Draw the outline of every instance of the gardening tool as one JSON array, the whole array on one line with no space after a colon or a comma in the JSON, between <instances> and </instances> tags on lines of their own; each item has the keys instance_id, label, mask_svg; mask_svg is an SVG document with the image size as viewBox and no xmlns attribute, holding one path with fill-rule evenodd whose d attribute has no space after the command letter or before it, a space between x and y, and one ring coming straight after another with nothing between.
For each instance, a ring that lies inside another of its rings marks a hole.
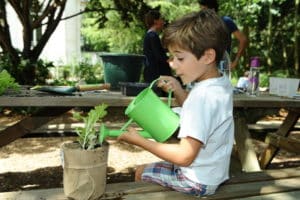
<instances>
[{"instance_id":1,"label":"gardening tool","mask_svg":"<svg viewBox=\"0 0 300 200\"><path fill-rule=\"evenodd\" d=\"M148 88L146 88L138 94L128 106L125 111L125 114L131 118L123 125L123 127L119 130L109 130L102 126L99 133L100 134L99 141L101 144L107 136L117 137L125 131L125 129L134 121L144 130L139 132L143 137L148 138L152 138L159 142L164 142L175 132L179 125L179 118L177 114L172 111L171 107L171 100L172 94L169 90L168 101L168 105L163 102L153 91L152 88L157 79L152 82Z\"/></svg>"},{"instance_id":2,"label":"gardening tool","mask_svg":"<svg viewBox=\"0 0 300 200\"><path fill-rule=\"evenodd\" d=\"M68 95L72 95L73 92L80 91L80 92L84 91L101 90L106 89L110 89L110 84L86 84L86 85L68 86L42 86L38 85L31 88L32 90L36 90L48 92L62 94Z\"/></svg>"}]
</instances>

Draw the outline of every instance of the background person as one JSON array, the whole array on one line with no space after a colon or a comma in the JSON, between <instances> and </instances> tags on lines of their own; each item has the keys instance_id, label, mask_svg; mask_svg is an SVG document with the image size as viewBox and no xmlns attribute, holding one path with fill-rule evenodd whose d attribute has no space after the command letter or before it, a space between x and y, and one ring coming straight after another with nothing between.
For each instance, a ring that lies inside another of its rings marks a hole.
<instances>
[{"instance_id":1,"label":"background person","mask_svg":"<svg viewBox=\"0 0 300 200\"><path fill-rule=\"evenodd\" d=\"M217 66L223 55L228 42L223 38L228 38L228 33L224 24L220 18L215 12L209 9L206 9L199 12L192 13L171 23L164 32L163 41L172 56L171 67L184 85L194 82L194 86L188 94L177 79L171 76L161 76L157 85L166 91L172 90L176 99L180 101L184 99L180 115L180 127L178 135L179 143L161 143L146 139L139 135L135 129L131 127L128 131L120 135L117 139L139 146L161 158L165 161L144 165L137 167L135 179L139 181L153 182L180 192L196 195L206 195L213 194L220 184L229 178L229 170L230 158L234 139L233 134L234 129L233 118L233 89L229 80L226 76L221 76L218 70Z\"/></svg>"},{"instance_id":2,"label":"background person","mask_svg":"<svg viewBox=\"0 0 300 200\"><path fill-rule=\"evenodd\" d=\"M161 75L171 75L171 68L169 67L168 60L165 49L162 46L161 41L159 37L159 32L163 29L164 25L164 21L161 17L160 11L155 10L150 10L145 16L145 23L148 29L146 34L144 38L143 47L143 52L146 57L144 65L145 65L144 71L143 76L144 74L144 81L149 83L156 79Z\"/></svg>"},{"instance_id":3,"label":"background person","mask_svg":"<svg viewBox=\"0 0 300 200\"><path fill-rule=\"evenodd\" d=\"M223 20L227 27L229 32L238 40L238 49L236 54L234 58L231 62L230 67L231 70L237 67L240 57L242 56L248 44L248 40L245 34L241 31L238 28L234 21L228 16L222 16L222 20ZM207 8L215 10L217 13L218 11L218 6L219 8L218 1L216 0L200 0L198 1L201 9L203 9ZM227 51L230 56L231 50L231 40L230 38L230 42L227 48Z\"/></svg>"}]
</instances>

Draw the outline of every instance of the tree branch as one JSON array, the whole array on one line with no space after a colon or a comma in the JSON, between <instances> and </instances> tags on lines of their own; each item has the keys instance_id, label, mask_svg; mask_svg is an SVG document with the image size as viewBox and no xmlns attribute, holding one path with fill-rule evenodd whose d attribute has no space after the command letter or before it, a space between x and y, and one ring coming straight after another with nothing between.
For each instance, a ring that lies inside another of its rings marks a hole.
<instances>
[{"instance_id":1,"label":"tree branch","mask_svg":"<svg viewBox=\"0 0 300 200\"><path fill-rule=\"evenodd\" d=\"M54 31L58 25L65 9L66 1L67 0L63 0L58 4L56 5L50 14L48 22L48 25L45 31L37 44L32 51L33 57L32 55L32 59L37 59L42 51L45 45L48 41L51 35ZM56 11L58 11L58 12L56 16Z\"/></svg>"},{"instance_id":2,"label":"tree branch","mask_svg":"<svg viewBox=\"0 0 300 200\"><path fill-rule=\"evenodd\" d=\"M55 4L56 5L54 2L51 6L51 0L49 0L47 3L47 4L43 12L42 11L42 15L38 17L34 22L33 20L32 27L35 28L40 27L42 25L42 21L56 9L56 8ZM67 0L63 0L62 3L65 3L66 1Z\"/></svg>"}]
</instances>

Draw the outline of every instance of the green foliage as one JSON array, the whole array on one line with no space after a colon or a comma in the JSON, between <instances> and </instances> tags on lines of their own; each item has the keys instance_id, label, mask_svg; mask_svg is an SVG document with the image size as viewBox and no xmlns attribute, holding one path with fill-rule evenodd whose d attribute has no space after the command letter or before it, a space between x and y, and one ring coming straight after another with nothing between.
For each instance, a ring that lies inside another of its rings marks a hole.
<instances>
[{"instance_id":1,"label":"green foliage","mask_svg":"<svg viewBox=\"0 0 300 200\"><path fill-rule=\"evenodd\" d=\"M237 0L231 1L223 0L219 0L219 16L228 15L237 23L239 29L243 31L247 36L249 40L249 45L246 50L245 55L240 61L237 71L236 77L240 76L249 68L250 58L254 56L259 56L261 60L262 71L269 75L272 71L285 70L291 76L299 74L299 69L295 66L299 65L299 49L296 44L299 39L299 34L296 33L300 26L296 9L300 7L295 5L296 1L276 0L261 1L257 0L245 1L247 0ZM170 1L162 0L127 1L117 0L96 0L88 2L88 8L97 10L97 13L89 13L83 17L85 26L82 30L83 40L89 50L131 53L142 53L142 41L146 30L143 24L144 14L150 9L159 9L166 21L170 22L179 17L187 13L200 10L198 1L190 0L174 0ZM232 57L237 51L237 40L233 39L232 47Z\"/></svg>"},{"instance_id":2,"label":"green foliage","mask_svg":"<svg viewBox=\"0 0 300 200\"><path fill-rule=\"evenodd\" d=\"M2 66L4 70L5 69L21 84L27 84L31 85L40 84L45 84L47 78L48 80L49 76L49 69L53 67L54 67L53 62L43 61L45 60L39 59L34 62L32 62L28 59L21 59L17 67L11 67L14 65L13 63L7 54L4 54L0 56L0 66ZM14 68L18 69L16 70L18 71L13 71ZM34 77L31 76L34 74Z\"/></svg>"},{"instance_id":3,"label":"green foliage","mask_svg":"<svg viewBox=\"0 0 300 200\"><path fill-rule=\"evenodd\" d=\"M142 48L143 38L146 31L144 23L144 15L151 9L160 9L161 12L167 23L184 14L197 9L198 11L199 7L196 1L188 0L160 1L146 0L148 1L138 1L130 0L126 1L118 0L96 0L88 2L87 9L96 10L98 12L89 12L83 16L83 25L81 31L83 38L84 46L83 44L83 49L89 51L115 52L124 53L135 53L139 54L142 53Z\"/></svg>"},{"instance_id":4,"label":"green foliage","mask_svg":"<svg viewBox=\"0 0 300 200\"><path fill-rule=\"evenodd\" d=\"M65 65L57 66L56 69L54 80L52 84L55 85L70 85L74 86L74 85L78 84L79 81L83 81L88 84L104 83L104 74L103 67L101 63L102 62L97 62L95 65L88 61L92 59L88 55L87 57L78 63L77 63L73 65Z\"/></svg>"},{"instance_id":5,"label":"green foliage","mask_svg":"<svg viewBox=\"0 0 300 200\"><path fill-rule=\"evenodd\" d=\"M82 25L81 32L82 36L83 34L83 43L82 50L87 51L109 51L109 47L104 33L103 34L101 30L99 30L97 23L96 16L95 16L91 14L85 14L87 15L83 15Z\"/></svg>"},{"instance_id":6,"label":"green foliage","mask_svg":"<svg viewBox=\"0 0 300 200\"><path fill-rule=\"evenodd\" d=\"M297 6L295 5L296 1L276 0L261 1L257 0L246 1L244 0L239 0L231 1L219 0L220 6L219 15L228 15L232 17L238 25L240 30L242 30L248 37L250 42L245 55L245 59L241 63L239 75L242 75L244 70L249 67L249 61L252 56L259 56L261 59L261 64L265 67L262 71L268 74L278 70L287 70L288 75L294 75L299 74L299 69L296 69L296 65L299 64L299 60L294 56L299 49L297 50L296 45L297 37L299 41L299 35L295 34L295 32L300 23L297 19L299 14L296 15ZM233 40L233 46L237 47L237 41ZM233 52L236 52L237 48L233 48Z\"/></svg>"},{"instance_id":7,"label":"green foliage","mask_svg":"<svg viewBox=\"0 0 300 200\"><path fill-rule=\"evenodd\" d=\"M83 120L84 123L84 127L82 127L76 128L76 132L79 137L78 140L83 150L84 149L93 149L102 144L99 144L99 136L98 131L95 126L97 122L101 121L101 120L107 113L106 109L108 105L102 104L95 107L88 112L87 116L83 116L82 113L76 112L73 113L73 117L78 120Z\"/></svg>"},{"instance_id":8,"label":"green foliage","mask_svg":"<svg viewBox=\"0 0 300 200\"><path fill-rule=\"evenodd\" d=\"M259 80L259 86L262 87L268 87L269 83L269 75L266 73L260 73Z\"/></svg>"},{"instance_id":9,"label":"green foliage","mask_svg":"<svg viewBox=\"0 0 300 200\"><path fill-rule=\"evenodd\" d=\"M127 53L141 53L142 49L142 40L144 33L143 16L146 10L151 9L142 1L138 1L130 0L126 1L116 0L94 0L87 3L87 10L97 10L97 12L89 12L83 16L83 25L81 31L83 38L84 45L83 49L91 51L99 51L110 52L108 51Z\"/></svg>"},{"instance_id":10,"label":"green foliage","mask_svg":"<svg viewBox=\"0 0 300 200\"><path fill-rule=\"evenodd\" d=\"M91 64L86 61L81 61L83 62L78 63L78 65L75 65L75 68L74 75L81 80L83 80L88 84L98 83L103 82L103 74L102 65L98 64L93 65Z\"/></svg>"},{"instance_id":11,"label":"green foliage","mask_svg":"<svg viewBox=\"0 0 300 200\"><path fill-rule=\"evenodd\" d=\"M19 84L16 83L14 78L12 77L11 76L6 70L2 70L0 73L0 95L1 95L8 89L12 89L18 91L20 88Z\"/></svg>"},{"instance_id":12,"label":"green foliage","mask_svg":"<svg viewBox=\"0 0 300 200\"><path fill-rule=\"evenodd\" d=\"M148 0L147 3L153 8L160 8L160 11L164 17L167 22L170 22L190 12L197 11L199 11L200 8L199 7L198 1L192 0L175 0L171 1L157 0Z\"/></svg>"}]
</instances>

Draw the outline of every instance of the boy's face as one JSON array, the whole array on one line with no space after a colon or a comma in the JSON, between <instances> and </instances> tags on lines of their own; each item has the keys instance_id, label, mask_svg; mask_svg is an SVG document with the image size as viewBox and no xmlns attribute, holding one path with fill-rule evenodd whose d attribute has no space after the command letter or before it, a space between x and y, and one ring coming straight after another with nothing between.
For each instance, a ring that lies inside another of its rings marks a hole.
<instances>
[{"instance_id":1,"label":"boy's face","mask_svg":"<svg viewBox=\"0 0 300 200\"><path fill-rule=\"evenodd\" d=\"M164 20L162 18L158 18L160 19L154 20L154 27L155 25L157 30L162 30L164 26Z\"/></svg>"},{"instance_id":2,"label":"boy's face","mask_svg":"<svg viewBox=\"0 0 300 200\"><path fill-rule=\"evenodd\" d=\"M199 58L201 59L197 59L195 55L188 51L178 48L169 48L169 52L171 53L172 57L170 60L170 66L175 72L177 76L179 76L183 83L183 84L187 84L190 83L194 81L199 81L204 80L211 77L212 75L212 71L216 71L212 68L213 63L211 63L211 60L207 58L207 52L205 51L204 55Z\"/></svg>"}]
</instances>

